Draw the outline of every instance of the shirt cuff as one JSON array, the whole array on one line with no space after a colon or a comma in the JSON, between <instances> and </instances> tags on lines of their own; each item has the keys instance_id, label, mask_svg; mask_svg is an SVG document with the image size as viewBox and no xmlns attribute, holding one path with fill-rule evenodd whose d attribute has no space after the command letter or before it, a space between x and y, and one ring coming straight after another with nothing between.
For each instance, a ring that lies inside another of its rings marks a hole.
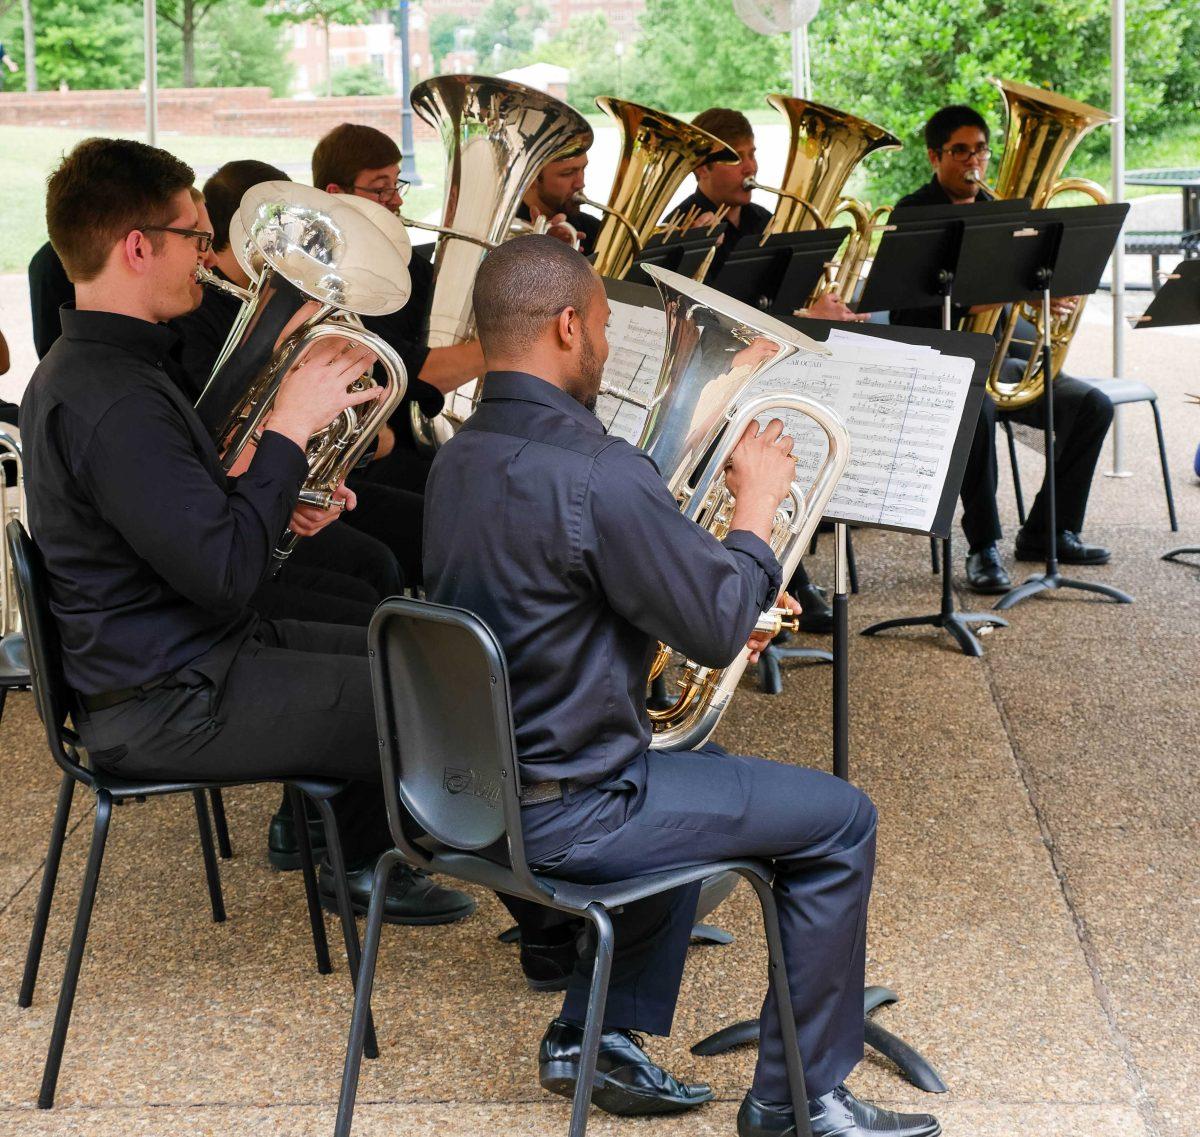
<instances>
[{"instance_id":1,"label":"shirt cuff","mask_svg":"<svg viewBox=\"0 0 1200 1137\"><path fill-rule=\"evenodd\" d=\"M297 493L308 473L308 461L303 451L293 440L268 428L261 434L251 465L256 475L274 478L295 486Z\"/></svg>"},{"instance_id":2,"label":"shirt cuff","mask_svg":"<svg viewBox=\"0 0 1200 1137\"><path fill-rule=\"evenodd\" d=\"M728 534L723 543L730 552L742 554L754 561L765 576L765 587L759 596L760 611L764 611L773 604L782 587L782 567L768 544L756 535L746 530L733 530Z\"/></svg>"}]
</instances>

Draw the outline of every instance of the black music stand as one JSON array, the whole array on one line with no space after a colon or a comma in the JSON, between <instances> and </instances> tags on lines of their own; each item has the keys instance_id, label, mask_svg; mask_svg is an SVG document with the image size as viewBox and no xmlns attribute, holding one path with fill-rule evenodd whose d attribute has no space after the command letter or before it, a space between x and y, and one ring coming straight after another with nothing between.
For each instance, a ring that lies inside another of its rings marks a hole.
<instances>
[{"instance_id":1,"label":"black music stand","mask_svg":"<svg viewBox=\"0 0 1200 1137\"><path fill-rule=\"evenodd\" d=\"M1200 260L1188 259L1180 262L1173 271L1166 276L1164 283L1144 314L1132 320L1134 329L1191 325L1200 323ZM1181 546L1164 553L1160 559L1174 561L1184 556L1200 555L1200 546Z\"/></svg>"},{"instance_id":2,"label":"black music stand","mask_svg":"<svg viewBox=\"0 0 1200 1137\"><path fill-rule=\"evenodd\" d=\"M723 236L727 227L723 222L714 227L698 227L683 234L671 233L650 239L642 249L636 253L633 263L625 278L629 282L653 287L654 283L651 277L642 270L642 265L653 264L693 279L710 252Z\"/></svg>"},{"instance_id":3,"label":"black music stand","mask_svg":"<svg viewBox=\"0 0 1200 1137\"><path fill-rule=\"evenodd\" d=\"M1026 210L1025 201L980 203L969 211L959 206L904 207L895 211L890 218L858 306L860 311L881 311L895 308L938 307L942 313L942 331L952 331L952 300L962 301L955 286L966 228L1000 216ZM948 631L965 655L982 657L983 648L971 625L982 625L984 631L1008 625L1003 619L984 612L956 612L952 584L953 540L950 528L941 539L941 599L939 611L933 615L895 618L873 624L861 631L864 636L895 628L930 626ZM961 485L961 470L955 495Z\"/></svg>"},{"instance_id":4,"label":"black music stand","mask_svg":"<svg viewBox=\"0 0 1200 1137\"><path fill-rule=\"evenodd\" d=\"M706 283L724 293L776 316L790 316L805 304L851 230L847 227L775 234L760 242L753 237L744 237L729 255L715 276Z\"/></svg>"},{"instance_id":5,"label":"black music stand","mask_svg":"<svg viewBox=\"0 0 1200 1137\"><path fill-rule=\"evenodd\" d=\"M964 261L975 272L974 288L968 286L969 303L976 304L1040 300L1043 327L1050 328L1051 287L1061 296L1089 295L1096 290L1129 209L1127 202L1114 204L1032 211L1023 219L974 228L964 238ZM1109 585L1066 578L1059 573L1056 548L1057 531L1054 448L1054 383L1049 378L1052 374L1052 351L1047 337L1042 348L1045 466L1042 492L1046 501L1046 564L1044 573L1035 574L1000 598L994 609L1006 610L1032 595L1067 588L1098 594L1123 605L1134 602L1130 595ZM969 245L973 256L965 255Z\"/></svg>"}]
</instances>

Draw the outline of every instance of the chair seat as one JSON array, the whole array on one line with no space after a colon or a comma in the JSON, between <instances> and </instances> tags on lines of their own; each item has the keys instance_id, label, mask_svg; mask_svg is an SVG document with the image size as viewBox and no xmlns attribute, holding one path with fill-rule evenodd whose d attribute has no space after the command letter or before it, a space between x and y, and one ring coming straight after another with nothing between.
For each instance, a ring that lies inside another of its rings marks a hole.
<instances>
[{"instance_id":1,"label":"chair seat","mask_svg":"<svg viewBox=\"0 0 1200 1137\"><path fill-rule=\"evenodd\" d=\"M1115 406L1142 401L1154 401L1158 398L1155 390L1148 385L1137 380L1125 378L1108 377L1106 378L1085 378L1083 381L1101 390Z\"/></svg>"},{"instance_id":2,"label":"chair seat","mask_svg":"<svg viewBox=\"0 0 1200 1137\"><path fill-rule=\"evenodd\" d=\"M0 686L7 688L29 687L31 682L27 646L24 636L18 633L13 633L0 640Z\"/></svg>"},{"instance_id":3,"label":"chair seat","mask_svg":"<svg viewBox=\"0 0 1200 1137\"><path fill-rule=\"evenodd\" d=\"M331 799L344 788L346 782L330 780L278 778L255 778L210 781L206 780L180 781L161 779L128 779L104 770L92 768L94 786L110 792L114 799L121 800L137 797L201 791L270 783L294 785L312 799Z\"/></svg>"},{"instance_id":4,"label":"chair seat","mask_svg":"<svg viewBox=\"0 0 1200 1137\"><path fill-rule=\"evenodd\" d=\"M534 874L547 891L540 896L532 895L509 869L471 853L462 853L440 846L430 854L431 871L480 884L494 890L519 896L563 910L582 912L591 904L601 904L609 910L728 871L752 872L765 882L771 882L771 870L766 862L754 859L733 859L689 866L595 885L567 881L541 874Z\"/></svg>"}]
</instances>

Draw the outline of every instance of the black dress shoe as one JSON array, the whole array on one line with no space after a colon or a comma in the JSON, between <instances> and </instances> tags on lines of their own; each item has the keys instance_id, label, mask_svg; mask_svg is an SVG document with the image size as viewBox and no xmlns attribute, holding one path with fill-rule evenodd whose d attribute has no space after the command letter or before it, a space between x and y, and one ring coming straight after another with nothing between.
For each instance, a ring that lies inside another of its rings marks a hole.
<instances>
[{"instance_id":1,"label":"black dress shoe","mask_svg":"<svg viewBox=\"0 0 1200 1137\"><path fill-rule=\"evenodd\" d=\"M791 590L791 595L800 603L802 610L799 620L799 631L812 634L832 635L834 622L832 608L825 598L824 591L810 583Z\"/></svg>"},{"instance_id":2,"label":"black dress shoe","mask_svg":"<svg viewBox=\"0 0 1200 1137\"><path fill-rule=\"evenodd\" d=\"M271 865L279 871L295 871L301 868L299 849L295 835L291 813L277 812L271 819L268 837L268 857ZM314 857L318 862L327 849L324 828L320 819L309 817L308 822L309 839Z\"/></svg>"},{"instance_id":3,"label":"black dress shoe","mask_svg":"<svg viewBox=\"0 0 1200 1137\"><path fill-rule=\"evenodd\" d=\"M520 964L528 986L533 991L562 991L566 989L578 957L577 935L572 931L569 938L564 941L549 943L529 943L522 937L520 944Z\"/></svg>"},{"instance_id":4,"label":"black dress shoe","mask_svg":"<svg viewBox=\"0 0 1200 1137\"><path fill-rule=\"evenodd\" d=\"M1056 557L1060 563L1078 565L1102 565L1109 562L1112 553L1106 547L1085 545L1075 531L1060 529L1057 535ZM1043 532L1032 533L1026 526L1018 532L1015 551L1016 559L1023 561L1046 561L1046 544Z\"/></svg>"},{"instance_id":5,"label":"black dress shoe","mask_svg":"<svg viewBox=\"0 0 1200 1137\"><path fill-rule=\"evenodd\" d=\"M383 919L386 923L409 925L431 925L449 923L466 918L476 909L475 901L465 893L439 886L427 875L399 863L392 871L385 903ZM371 897L374 863L347 873L351 905L356 914L366 914ZM334 912L338 911L332 868L328 860L321 863L319 882L319 895L322 907Z\"/></svg>"},{"instance_id":6,"label":"black dress shoe","mask_svg":"<svg viewBox=\"0 0 1200 1137\"><path fill-rule=\"evenodd\" d=\"M591 1097L593 1104L609 1113L628 1116L675 1113L689 1110L714 1099L714 1091L706 1084L684 1084L652 1062L635 1034L624 1031L606 1031L601 1034L596 1076ZM568 1098L573 1098L578 1077L583 1029L556 1018L550 1024L542 1040L539 1055L539 1081L545 1090Z\"/></svg>"},{"instance_id":7,"label":"black dress shoe","mask_svg":"<svg viewBox=\"0 0 1200 1137\"><path fill-rule=\"evenodd\" d=\"M968 555L966 559L966 572L968 588L977 593L988 594L998 594L1006 592L1011 588L1011 580L1002 563L996 544L992 543Z\"/></svg>"},{"instance_id":8,"label":"black dress shoe","mask_svg":"<svg viewBox=\"0 0 1200 1137\"><path fill-rule=\"evenodd\" d=\"M890 1137L937 1137L942 1128L933 1116L925 1114L903 1114L887 1110L859 1100L842 1084L830 1092L808 1102L810 1123L814 1137L870 1137L875 1134ZM789 1107L765 1104L748 1094L743 1101L737 1117L737 1130L739 1137L795 1137L796 1130L793 1110Z\"/></svg>"}]
</instances>

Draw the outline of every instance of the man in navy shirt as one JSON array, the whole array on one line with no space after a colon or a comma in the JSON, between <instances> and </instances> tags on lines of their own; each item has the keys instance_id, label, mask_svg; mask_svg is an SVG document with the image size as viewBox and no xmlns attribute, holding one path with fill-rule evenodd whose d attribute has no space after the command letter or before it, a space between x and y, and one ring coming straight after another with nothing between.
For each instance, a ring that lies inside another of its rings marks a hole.
<instances>
[{"instance_id":1,"label":"man in navy shirt","mask_svg":"<svg viewBox=\"0 0 1200 1137\"><path fill-rule=\"evenodd\" d=\"M550 236L526 236L507 242L483 258L472 297L488 368L480 407L434 460L426 495L426 585L430 599L478 612L501 640L509 672L522 791L524 840L533 867L564 878L593 883L734 856L770 857L815 1132L819 1135L929 1137L941 1131L932 1117L896 1115L856 1100L842 1082L862 1056L866 913L874 858L876 811L865 795L847 783L812 769L727 754L713 745L695 752L653 751L645 700L648 669L660 639L714 669L730 665L781 588L781 569L766 540L796 467L780 422L748 429L727 466L726 483L737 500L724 542L684 517L648 455L606 432L593 412L606 356L608 306L602 283L583 257ZM677 1113L713 1099L709 1086L683 1084L650 1060L636 1034L669 1034L698 893L698 884L615 913L616 945L593 1103L613 1113ZM770 997L764 1003L757 1075L737 1118L740 1137L794 1133L777 1013ZM591 963L586 951L571 977L563 1007L542 1040L539 1062L543 1087L569 1097L577 1074Z\"/></svg>"},{"instance_id":2,"label":"man in navy shirt","mask_svg":"<svg viewBox=\"0 0 1200 1137\"><path fill-rule=\"evenodd\" d=\"M338 799L357 906L369 899L368 873L390 840L383 807L364 631L358 627L259 618L248 602L272 567L272 552L287 527L305 537L333 522L338 512L298 504L308 438L346 408L374 397L375 391L350 392L347 386L374 357L328 339L312 348L284 380L249 467L237 478L226 478L213 443L174 376L177 336L164 324L200 302L195 270L211 239L190 190L193 170L165 152L137 142L95 138L79 144L48 180L48 232L76 288L76 306L62 309L63 333L34 373L20 408L30 526L47 568L50 604L60 632L65 678L76 695L72 716L93 763L135 777L228 779L329 774L350 781ZM469 898L409 873L388 897L393 921L429 923L462 918L474 907ZM342 486L335 495L353 509L355 495Z\"/></svg>"}]
</instances>

